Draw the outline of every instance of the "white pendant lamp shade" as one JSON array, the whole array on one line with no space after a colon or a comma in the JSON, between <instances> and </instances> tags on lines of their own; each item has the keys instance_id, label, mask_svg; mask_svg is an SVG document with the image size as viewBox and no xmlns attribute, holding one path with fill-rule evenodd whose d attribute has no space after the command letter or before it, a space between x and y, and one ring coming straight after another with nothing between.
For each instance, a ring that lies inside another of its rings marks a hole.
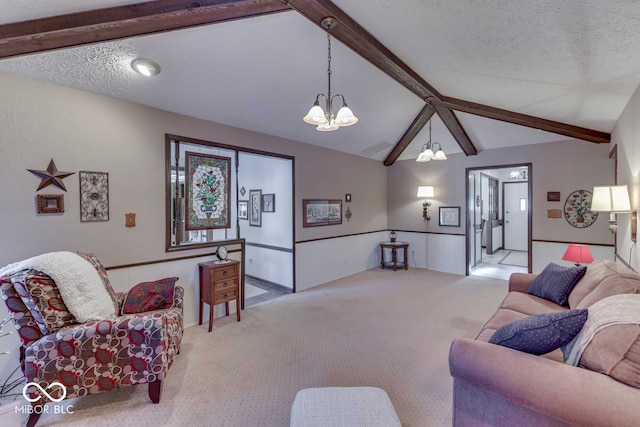
<instances>
[{"instance_id":1,"label":"white pendant lamp shade","mask_svg":"<svg viewBox=\"0 0 640 427\"><path fill-rule=\"evenodd\" d=\"M337 130L339 127L336 125L334 120L332 118L332 120L324 124L322 124L318 125L316 129L323 132Z\"/></svg>"},{"instance_id":2,"label":"white pendant lamp shade","mask_svg":"<svg viewBox=\"0 0 640 427\"><path fill-rule=\"evenodd\" d=\"M307 114L303 119L307 123L315 125L321 125L329 123L326 117L323 110L317 101L312 107Z\"/></svg>"},{"instance_id":3,"label":"white pendant lamp shade","mask_svg":"<svg viewBox=\"0 0 640 427\"><path fill-rule=\"evenodd\" d=\"M350 108L345 103L339 110L335 119L336 124L341 127L346 126L350 126L357 123L358 119L354 115Z\"/></svg>"}]
</instances>

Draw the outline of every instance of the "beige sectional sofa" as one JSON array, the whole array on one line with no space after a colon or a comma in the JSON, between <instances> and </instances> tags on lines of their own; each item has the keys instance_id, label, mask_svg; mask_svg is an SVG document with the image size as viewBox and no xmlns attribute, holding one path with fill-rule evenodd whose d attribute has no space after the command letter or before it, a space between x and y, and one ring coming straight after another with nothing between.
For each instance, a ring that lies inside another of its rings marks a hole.
<instances>
[{"instance_id":1,"label":"beige sectional sofa","mask_svg":"<svg viewBox=\"0 0 640 427\"><path fill-rule=\"evenodd\" d=\"M598 331L583 352L578 367L565 364L561 348L539 356L488 342L492 335L504 325L537 314L559 312L571 309L586 309L608 297L620 294L640 294L640 276L622 265L612 261L598 260L589 265L585 274L577 283L568 297L568 303L563 306L527 293L529 286L536 276L529 274L513 274L509 281L509 292L494 315L484 326L475 339L456 339L452 344L449 357L450 372L454 379L453 402L453 426L463 426L634 426L640 426L640 325L636 323L615 324Z\"/></svg>"}]
</instances>

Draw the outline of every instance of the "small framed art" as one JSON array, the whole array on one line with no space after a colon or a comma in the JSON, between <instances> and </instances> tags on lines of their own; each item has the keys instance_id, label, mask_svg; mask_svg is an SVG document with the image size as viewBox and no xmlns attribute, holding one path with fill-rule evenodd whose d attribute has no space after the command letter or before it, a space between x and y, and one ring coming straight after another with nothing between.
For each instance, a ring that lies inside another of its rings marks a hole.
<instances>
[{"instance_id":1,"label":"small framed art","mask_svg":"<svg viewBox=\"0 0 640 427\"><path fill-rule=\"evenodd\" d=\"M560 201L561 193L559 192L547 192L547 201L551 201L558 202Z\"/></svg>"},{"instance_id":2,"label":"small framed art","mask_svg":"<svg viewBox=\"0 0 640 427\"><path fill-rule=\"evenodd\" d=\"M262 212L269 213L274 213L275 211L275 194L263 194L262 197Z\"/></svg>"},{"instance_id":3,"label":"small framed art","mask_svg":"<svg viewBox=\"0 0 640 427\"><path fill-rule=\"evenodd\" d=\"M62 194L47 194L45 195L37 195L37 212L40 214L64 213L64 199Z\"/></svg>"},{"instance_id":4,"label":"small framed art","mask_svg":"<svg viewBox=\"0 0 640 427\"><path fill-rule=\"evenodd\" d=\"M342 224L342 200L317 200L303 199L303 227L307 227L331 225Z\"/></svg>"},{"instance_id":5,"label":"small framed art","mask_svg":"<svg viewBox=\"0 0 640 427\"><path fill-rule=\"evenodd\" d=\"M262 193L260 189L253 190L249 190L249 225L252 226L261 227L262 223Z\"/></svg>"},{"instance_id":6,"label":"small framed art","mask_svg":"<svg viewBox=\"0 0 640 427\"><path fill-rule=\"evenodd\" d=\"M460 227L460 207L439 207L439 226L445 226Z\"/></svg>"},{"instance_id":7,"label":"small framed art","mask_svg":"<svg viewBox=\"0 0 640 427\"><path fill-rule=\"evenodd\" d=\"M238 218L240 219L247 220L248 218L248 200L239 200L238 203Z\"/></svg>"}]
</instances>

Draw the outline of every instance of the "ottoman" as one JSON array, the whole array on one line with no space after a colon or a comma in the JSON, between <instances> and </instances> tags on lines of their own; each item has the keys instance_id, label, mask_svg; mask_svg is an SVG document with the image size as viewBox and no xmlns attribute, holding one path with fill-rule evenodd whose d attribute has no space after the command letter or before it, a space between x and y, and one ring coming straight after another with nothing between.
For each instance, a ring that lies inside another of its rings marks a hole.
<instances>
[{"instance_id":1,"label":"ottoman","mask_svg":"<svg viewBox=\"0 0 640 427\"><path fill-rule=\"evenodd\" d=\"M384 390L373 387L327 387L303 389L298 392L292 405L290 427L296 427L401 427L401 424L390 399Z\"/></svg>"}]
</instances>

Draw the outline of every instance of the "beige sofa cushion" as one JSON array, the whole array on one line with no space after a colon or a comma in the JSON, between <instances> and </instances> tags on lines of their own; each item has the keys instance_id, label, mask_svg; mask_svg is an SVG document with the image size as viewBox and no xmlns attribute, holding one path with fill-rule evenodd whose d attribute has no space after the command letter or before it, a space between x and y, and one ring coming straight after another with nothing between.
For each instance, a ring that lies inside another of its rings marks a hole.
<instances>
[{"instance_id":1,"label":"beige sofa cushion","mask_svg":"<svg viewBox=\"0 0 640 427\"><path fill-rule=\"evenodd\" d=\"M532 315L544 313L562 311L568 309L551 301L532 295L519 292L510 292L501 304L501 308L508 309L527 315Z\"/></svg>"},{"instance_id":2,"label":"beige sofa cushion","mask_svg":"<svg viewBox=\"0 0 640 427\"><path fill-rule=\"evenodd\" d=\"M605 328L597 332L590 344L585 349L580 360L580 366L598 372L608 375L621 382L640 389L640 324L617 324Z\"/></svg>"},{"instance_id":3,"label":"beige sofa cushion","mask_svg":"<svg viewBox=\"0 0 640 427\"><path fill-rule=\"evenodd\" d=\"M570 294L568 299L569 307L573 309L585 308L598 301L609 296L622 293L640 293L640 276L623 265L610 260L598 259L588 266L587 271L584 276L576 285ZM609 289L611 286L615 286L615 290ZM595 290L594 295L590 294ZM603 283L606 279L608 283ZM605 286L600 287L601 284Z\"/></svg>"}]
</instances>

